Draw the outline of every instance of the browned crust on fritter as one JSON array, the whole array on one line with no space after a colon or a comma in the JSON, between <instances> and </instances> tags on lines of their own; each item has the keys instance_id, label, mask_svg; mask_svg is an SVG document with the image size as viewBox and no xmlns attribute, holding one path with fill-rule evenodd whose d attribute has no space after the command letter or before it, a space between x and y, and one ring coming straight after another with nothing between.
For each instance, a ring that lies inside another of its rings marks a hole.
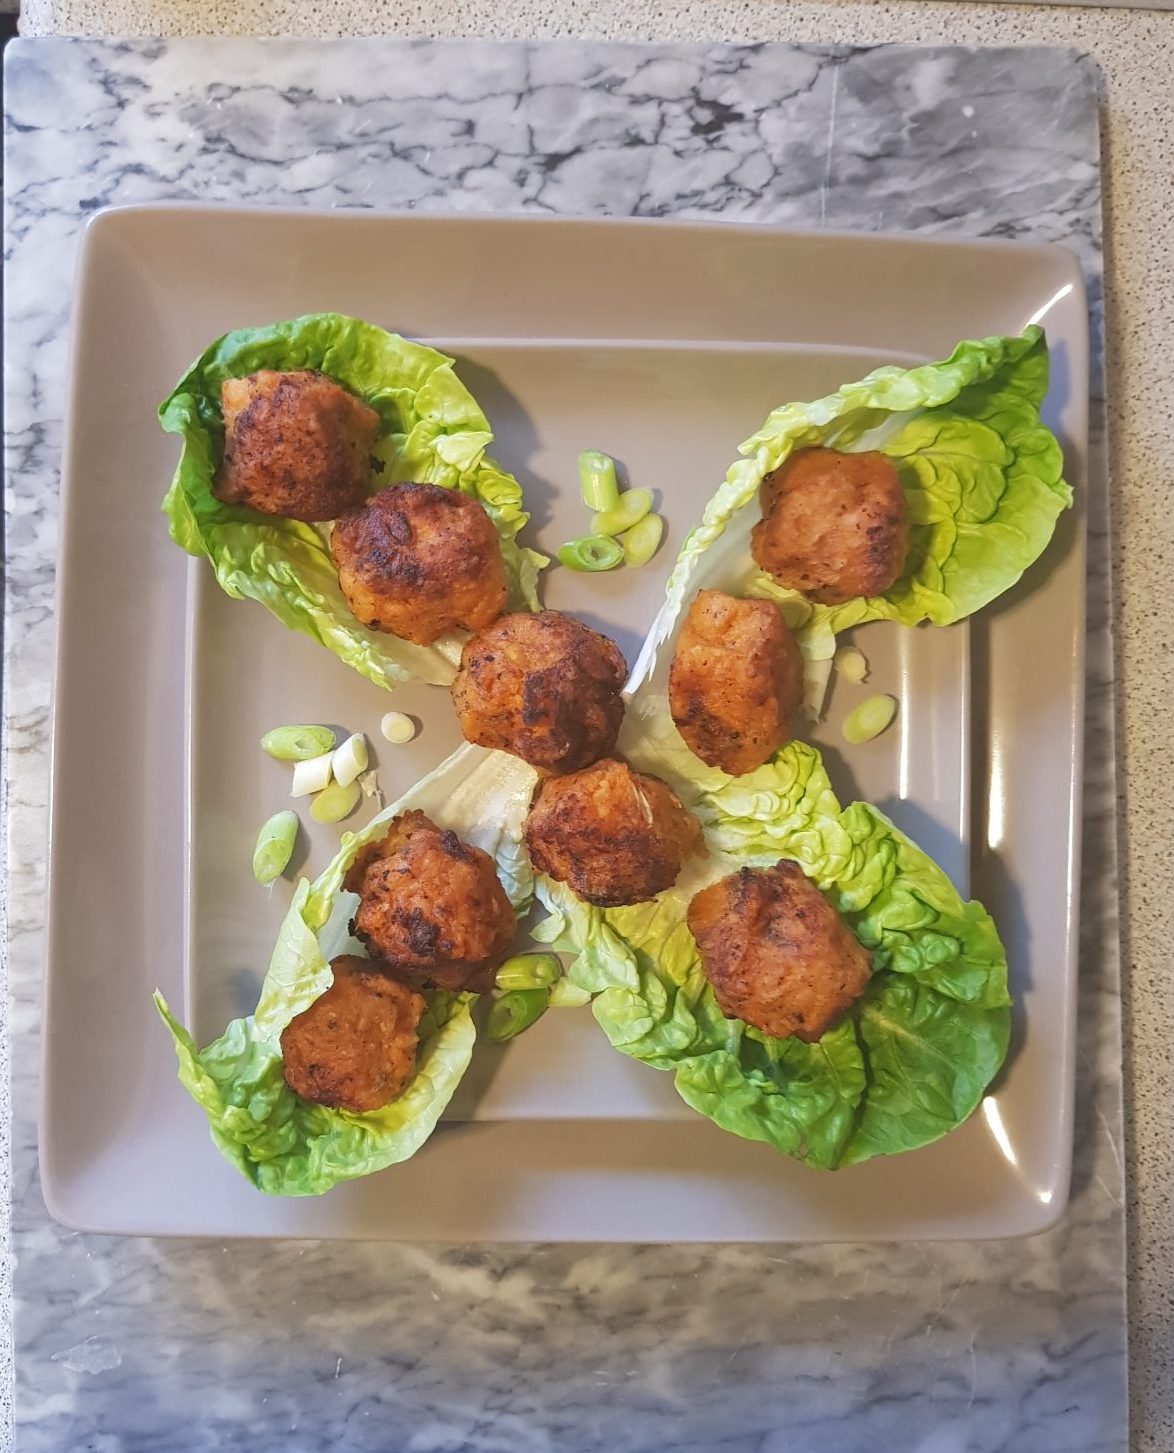
<instances>
[{"instance_id":1,"label":"browned crust on fritter","mask_svg":"<svg viewBox=\"0 0 1174 1453\"><path fill-rule=\"evenodd\" d=\"M743 775L762 765L788 739L790 719L803 697L803 662L794 638L774 603L762 600L741 600L715 590L702 590L693 601L680 630L668 682L669 703L674 722L687 745L703 762L734 775Z\"/></svg>"},{"instance_id":2,"label":"browned crust on fritter","mask_svg":"<svg viewBox=\"0 0 1174 1453\"><path fill-rule=\"evenodd\" d=\"M330 554L339 572L339 585L354 616L367 626L425 646L453 627L476 631L492 622L506 606L507 582L498 534L481 503L460 491L430 484L400 483L380 490L357 509L339 519L330 536Z\"/></svg>"},{"instance_id":3,"label":"browned crust on fritter","mask_svg":"<svg viewBox=\"0 0 1174 1453\"><path fill-rule=\"evenodd\" d=\"M285 372L262 370L247 377L224 380L221 389L221 408L226 429L223 461L213 480L213 493L225 503L245 505L262 513L310 522L330 520L362 503L371 480L371 452L381 424L377 413L325 374L308 370Z\"/></svg>"},{"instance_id":4,"label":"browned crust on fritter","mask_svg":"<svg viewBox=\"0 0 1174 1453\"><path fill-rule=\"evenodd\" d=\"M724 1016L740 1019L771 1036L813 1043L840 1019L865 989L870 976L870 957L827 899L795 863L784 859L769 869L741 869L696 894L690 904L686 920L700 951L702 966Z\"/></svg>"},{"instance_id":5,"label":"browned crust on fritter","mask_svg":"<svg viewBox=\"0 0 1174 1453\"><path fill-rule=\"evenodd\" d=\"M613 641L559 611L507 614L466 642L451 693L464 736L469 742L513 753L545 773L570 772L585 766L613 750L623 717L622 687L626 676L625 660Z\"/></svg>"},{"instance_id":6,"label":"browned crust on fritter","mask_svg":"<svg viewBox=\"0 0 1174 1453\"><path fill-rule=\"evenodd\" d=\"M673 886L687 857L702 848L699 824L665 783L653 776L637 773L618 759L606 759L571 775L549 778L539 784L525 826L525 843L535 869L569 885L581 899L604 908L644 901Z\"/></svg>"},{"instance_id":7,"label":"browned crust on fritter","mask_svg":"<svg viewBox=\"0 0 1174 1453\"><path fill-rule=\"evenodd\" d=\"M495 971L506 955L516 933L516 916L488 854L435 825L423 812L412 811L395 818L382 842L364 850L345 878L344 887L361 895L352 926L355 934L390 973L413 986L432 985L455 991L483 992L492 986Z\"/></svg>"},{"instance_id":8,"label":"browned crust on fritter","mask_svg":"<svg viewBox=\"0 0 1174 1453\"><path fill-rule=\"evenodd\" d=\"M909 549L906 501L895 465L884 455L874 452L854 454L819 448L800 450L764 479L760 493L763 516L752 532L751 548L754 559L778 584L799 591L818 603L833 605L860 597L882 595L900 578Z\"/></svg>"},{"instance_id":9,"label":"browned crust on fritter","mask_svg":"<svg viewBox=\"0 0 1174 1453\"><path fill-rule=\"evenodd\" d=\"M427 1004L422 996L378 970L377 966L357 956L342 956L331 962L335 982L306 1010L293 1018L280 1037L285 1082L299 1097L327 1106L363 1113L379 1109L403 1093L415 1071L419 1024Z\"/></svg>"}]
</instances>

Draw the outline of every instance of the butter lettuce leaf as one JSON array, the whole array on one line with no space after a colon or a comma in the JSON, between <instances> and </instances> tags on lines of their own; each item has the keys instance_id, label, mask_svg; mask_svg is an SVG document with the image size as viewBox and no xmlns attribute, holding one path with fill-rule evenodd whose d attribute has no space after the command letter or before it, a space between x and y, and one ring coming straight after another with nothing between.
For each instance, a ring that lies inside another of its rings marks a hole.
<instances>
[{"instance_id":1,"label":"butter lettuce leaf","mask_svg":"<svg viewBox=\"0 0 1174 1453\"><path fill-rule=\"evenodd\" d=\"M688 865L675 886L648 903L604 911L581 902L565 886L539 876L536 892L550 914L540 936L573 956L570 980L593 994L593 1014L615 1048L655 1068L670 1071L684 1100L730 1132L763 1142L816 1168L831 1168L928 1144L970 1115L1006 1054L1010 1022L1006 958L993 923L980 904L963 901L942 871L874 807L860 803L840 808L815 748L792 741L759 771L735 780L695 762L663 725L667 712L647 701L621 743L643 770L658 770L683 796L702 823L708 856ZM720 1013L686 922L687 905L699 888L741 867L765 867L783 858L793 859L830 899L872 957L873 977L859 1004L815 1045L775 1039Z\"/></svg>"},{"instance_id":2,"label":"butter lettuce leaf","mask_svg":"<svg viewBox=\"0 0 1174 1453\"><path fill-rule=\"evenodd\" d=\"M486 418L444 354L354 318L328 312L229 333L212 344L187 371L158 411L163 429L182 436L181 458L163 504L172 539L191 555L209 559L219 584L230 596L257 600L286 626L310 636L375 684L389 689L412 678L443 685L452 681L462 640L456 632L425 648L363 626L349 611L328 552L326 529L221 503L211 490L223 449L224 429L220 406L221 383L265 368L277 370L318 369L338 381L380 414L381 429L374 453L385 468L372 488L403 481L425 482L462 490L482 503L497 529L510 582L511 609L537 608L537 575L545 558L517 544L516 536L528 520L519 483L485 455L493 437Z\"/></svg>"},{"instance_id":3,"label":"butter lettuce leaf","mask_svg":"<svg viewBox=\"0 0 1174 1453\"><path fill-rule=\"evenodd\" d=\"M871 620L947 625L976 612L1013 585L1049 544L1059 514L1072 503L1059 447L1038 414L1048 386L1048 353L1042 329L1032 325L1021 335L960 342L948 359L908 369L887 365L813 403L789 403L773 411L759 431L740 446L740 455L685 542L668 583L666 597L633 672L632 687L654 677L659 654L697 590L709 587L778 601L809 664L832 657L837 633ZM823 607L777 585L752 561L749 534L760 516L757 501L761 480L796 450L814 446L883 452L896 464L906 496L911 546L904 574L886 594Z\"/></svg>"},{"instance_id":4,"label":"butter lettuce leaf","mask_svg":"<svg viewBox=\"0 0 1174 1453\"><path fill-rule=\"evenodd\" d=\"M401 1096L376 1112L358 1114L317 1105L294 1096L283 1080L280 1035L290 1020L310 1006L332 983L330 960L345 952L365 952L349 935L348 923L358 898L342 890L343 877L361 848L382 836L392 816L415 807L493 855L499 876L518 913L526 912L533 894L533 877L521 843L522 824L535 781L533 769L514 758L466 745L356 834L345 834L340 852L317 880L300 880L279 934L254 1014L231 1022L221 1036L201 1051L157 993L155 1003L171 1035L179 1063L179 1080L206 1114L214 1143L261 1191L276 1195L311 1195L410 1158L432 1132L468 1066L474 1048L473 995L433 991L423 1020L415 1075Z\"/></svg>"}]
</instances>

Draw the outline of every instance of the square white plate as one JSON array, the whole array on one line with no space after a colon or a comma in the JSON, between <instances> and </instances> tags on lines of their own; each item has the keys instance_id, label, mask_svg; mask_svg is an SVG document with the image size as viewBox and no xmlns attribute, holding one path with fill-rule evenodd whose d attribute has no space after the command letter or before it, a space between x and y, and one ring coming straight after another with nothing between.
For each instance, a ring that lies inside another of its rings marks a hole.
<instances>
[{"instance_id":1,"label":"square white plate","mask_svg":"<svg viewBox=\"0 0 1174 1453\"><path fill-rule=\"evenodd\" d=\"M224 330L326 308L353 313L450 351L496 429L495 456L521 479L534 517L530 541L549 548L583 529L574 456L589 444L617 455L634 481L658 489L670 539L651 567L599 578L552 570L544 599L614 634L633 659L679 544L744 439L783 398L816 396L880 363L944 355L957 340L1046 322L1055 363L1046 416L1062 434L1072 483L1083 484L1087 381L1084 295L1075 261L1060 249L899 238L812 236L714 224L374 216L163 207L101 213L86 232L79 277L63 505L42 1172L49 1209L72 1226L125 1233L473 1239L776 1240L1000 1236L1042 1228L1063 1209L1070 1152L1083 575L1082 526L1072 518L1027 584L973 625L935 631L872 625L858 633L872 667L870 689L892 690L903 704L897 728L865 748L837 754L838 724L853 695L841 687L819 734L841 796L874 799L994 911L1011 953L1018 1025L1010 1061L979 1115L936 1147L833 1174L815 1172L719 1131L679 1103L669 1078L612 1052L587 1010L554 1012L505 1049L481 1048L442 1129L412 1162L311 1200L273 1201L253 1190L212 1148L202 1115L175 1082L172 1052L149 1004L156 983L205 1042L252 1005L290 889L258 890L248 870L256 826L285 801L289 774L255 748L262 731L287 720L322 720L377 736L391 698L251 603L230 601L167 540L157 504L174 465L177 442L160 434L153 411L190 359ZM393 700L424 723L410 747L380 749L381 783L390 801L457 744L456 726L443 689L413 686ZM317 873L337 844L338 829L314 828L306 869Z\"/></svg>"}]
</instances>

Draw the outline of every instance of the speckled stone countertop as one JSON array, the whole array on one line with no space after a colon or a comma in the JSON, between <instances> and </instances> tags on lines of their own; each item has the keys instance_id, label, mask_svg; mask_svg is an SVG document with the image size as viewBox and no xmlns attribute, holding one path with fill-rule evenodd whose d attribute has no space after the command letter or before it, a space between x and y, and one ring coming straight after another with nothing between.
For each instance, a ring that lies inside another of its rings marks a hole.
<instances>
[{"instance_id":1,"label":"speckled stone countertop","mask_svg":"<svg viewBox=\"0 0 1174 1453\"><path fill-rule=\"evenodd\" d=\"M25 33L68 30L113 33L231 33L258 29L307 34L380 33L674 40L797 39L1067 45L1092 54L1104 87L1108 402L1114 482L1118 663L1125 688L1120 694L1122 824L1129 804L1125 849L1126 1079L1131 1111L1127 1147L1131 1224L1131 1317L1135 1447L1149 1453L1174 1447L1169 1328L1174 1272L1171 1147L1174 1142L1174 1017L1166 987L1171 895L1164 891L1167 825L1174 817L1174 775L1168 771L1169 640L1174 636L1174 600L1165 588L1166 557L1173 540L1164 487L1165 440L1172 428L1168 358L1174 343L1174 292L1167 281L1174 256L1174 150L1170 136L1168 78L1174 71L1174 17L1152 13L998 8L920 3L881 6L694 3L667 14L651 0L592 6L515 7L507 25L489 2L404 6L394 12L332 0L313 5L96 3L35 1L24 8ZM522 1424L512 1403L495 1426L487 1410L473 1407L445 1427L421 1419L430 1395L421 1388L416 1421L379 1443L332 1425L342 1447L536 1448L537 1423ZM516 1277L504 1257L477 1255L403 1270L423 1296L438 1276L463 1309L488 1298L498 1280ZM183 1289L157 1257L108 1261L99 1281L107 1285L123 1271L137 1279L120 1302L126 1309L158 1294L182 1299ZM700 1442L679 1419L657 1425L646 1412L625 1448L714 1447L719 1430ZM1028 1447L991 1427L976 1442L966 1427L922 1429L915 1446L927 1450ZM242 1293L260 1314L266 1271L278 1271L277 1254L256 1252L256 1264L227 1249L245 1283ZM563 1285L598 1297L611 1260L587 1258L562 1266ZM1077 1451L1120 1446L1060 1420L1036 1446ZM542 1281L557 1270L544 1251L506 1300L519 1317ZM736 1448L855 1448L824 1427L829 1442L776 1442L767 1430L757 1442L739 1421ZM103 1344L94 1342L61 1353L75 1383L110 1370L93 1362ZM109 1423L95 1449L212 1447L205 1443L127 1441ZM646 1302L669 1269L656 1252L645 1258ZM193 1253L192 1269L223 1285L207 1248ZM733 1253L725 1268L739 1283L753 1274L748 1262ZM278 1425L254 1410L253 1430L274 1434ZM182 1343L171 1340L161 1352L182 1357ZM767 1369L759 1367L743 1391L750 1392ZM85 1255L102 1260L100 1240ZM872 1446L887 1446L877 1424ZM161 1363L160 1375L183 1375Z\"/></svg>"}]
</instances>

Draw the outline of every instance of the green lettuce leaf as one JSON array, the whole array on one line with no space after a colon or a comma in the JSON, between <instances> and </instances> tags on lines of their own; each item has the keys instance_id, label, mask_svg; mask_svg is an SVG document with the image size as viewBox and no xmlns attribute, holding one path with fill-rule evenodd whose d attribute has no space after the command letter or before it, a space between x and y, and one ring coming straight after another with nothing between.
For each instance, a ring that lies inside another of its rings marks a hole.
<instances>
[{"instance_id":1,"label":"green lettuce leaf","mask_svg":"<svg viewBox=\"0 0 1174 1453\"><path fill-rule=\"evenodd\" d=\"M643 770L659 771L702 821L708 856L688 865L675 886L648 903L604 911L582 903L563 885L539 876L536 892L550 914L539 934L555 948L575 955L569 979L594 995L593 1014L615 1048L658 1069L670 1070L685 1101L732 1133L762 1141L817 1168L831 1168L928 1144L970 1115L1006 1054L1010 1017L1005 955L990 917L978 903L963 902L943 872L875 808L859 802L841 810L815 748L792 741L756 772L736 780L700 764L678 743L661 700L645 699L629 722L620 746ZM687 904L700 888L739 867L771 865L782 857L794 860L835 905L872 957L873 977L864 996L839 1025L813 1045L773 1038L720 1013L686 923Z\"/></svg>"},{"instance_id":2,"label":"green lettuce leaf","mask_svg":"<svg viewBox=\"0 0 1174 1453\"><path fill-rule=\"evenodd\" d=\"M442 685L452 681L462 641L456 632L425 648L366 628L352 615L341 592L322 529L301 522L265 516L244 507L223 504L212 494L212 481L222 453L224 432L219 400L223 381L264 368L279 370L320 369L353 392L381 416L381 433L374 452L386 466L375 487L402 481L428 482L464 491L482 503L498 531L511 588L511 608L537 608L537 574L546 558L517 544L515 537L528 520L519 483L484 454L493 438L484 414L455 373L452 358L351 317L327 313L230 333L214 342L187 371L158 411L163 428L183 437L180 461L163 505L173 540L190 554L210 560L220 585L231 597L256 599L287 626L314 638L376 685L389 688L413 678Z\"/></svg>"},{"instance_id":3,"label":"green lettuce leaf","mask_svg":"<svg viewBox=\"0 0 1174 1453\"><path fill-rule=\"evenodd\" d=\"M1050 542L1059 513L1071 504L1072 491L1063 478L1060 446L1038 417L1048 382L1048 353L1042 329L1032 325L1021 336L960 342L948 360L908 369L888 365L818 401L780 406L740 449L741 456L706 507L700 524L686 539L667 586L666 601L652 627L633 673L632 686L653 677L660 651L696 590L708 587L774 599L780 604L809 664L832 657L837 633L871 620L947 625L976 612L1014 584ZM849 451L879 449L896 463L907 500L911 548L904 574L884 596L856 599L837 606L821 606L778 586L752 561L749 534L760 516L756 500L762 479L795 451L816 444Z\"/></svg>"},{"instance_id":4,"label":"green lettuce leaf","mask_svg":"<svg viewBox=\"0 0 1174 1453\"><path fill-rule=\"evenodd\" d=\"M493 856L499 876L519 915L530 906L534 880L521 841L522 824L535 781L533 769L513 757L466 745L356 834L344 834L340 852L316 881L300 880L282 926L254 1014L232 1022L218 1039L200 1051L157 993L155 1002L175 1044L181 1083L205 1111L215 1144L261 1191L277 1195L312 1195L411 1157L431 1134L470 1062L476 1035L470 1009L476 995L433 992L421 1028L416 1073L402 1095L376 1112L357 1114L313 1104L293 1095L283 1080L279 1037L290 1020L310 1006L333 982L329 961L344 952L364 952L349 936L348 923L357 897L342 890L342 879L361 848L381 836L396 813L417 807Z\"/></svg>"}]
</instances>

